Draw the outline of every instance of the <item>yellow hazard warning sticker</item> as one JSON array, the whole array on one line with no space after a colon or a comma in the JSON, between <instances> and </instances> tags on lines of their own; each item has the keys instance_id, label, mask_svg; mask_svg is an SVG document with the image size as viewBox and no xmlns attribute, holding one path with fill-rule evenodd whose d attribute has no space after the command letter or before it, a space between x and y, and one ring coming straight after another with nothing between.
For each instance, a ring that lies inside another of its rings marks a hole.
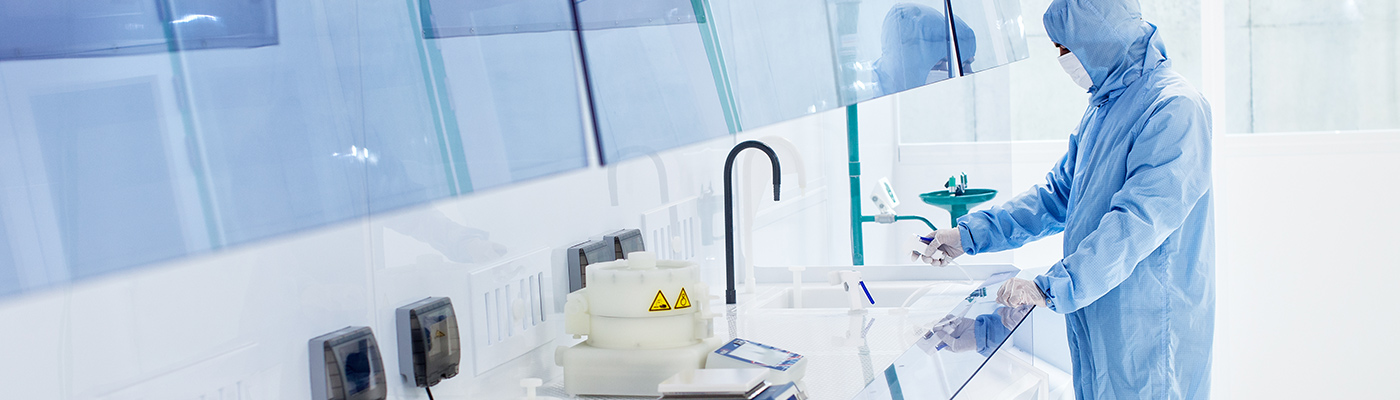
<instances>
[{"instance_id":1,"label":"yellow hazard warning sticker","mask_svg":"<svg viewBox=\"0 0 1400 400\"><path fill-rule=\"evenodd\" d=\"M667 311L672 310L672 308L662 292L659 289L649 309L649 311L653 312L660 311Z\"/></svg>"},{"instance_id":2,"label":"yellow hazard warning sticker","mask_svg":"<svg viewBox=\"0 0 1400 400\"><path fill-rule=\"evenodd\" d=\"M682 309L691 307L691 303L686 292L684 288L682 288L677 298L676 302L675 309Z\"/></svg>"}]
</instances>

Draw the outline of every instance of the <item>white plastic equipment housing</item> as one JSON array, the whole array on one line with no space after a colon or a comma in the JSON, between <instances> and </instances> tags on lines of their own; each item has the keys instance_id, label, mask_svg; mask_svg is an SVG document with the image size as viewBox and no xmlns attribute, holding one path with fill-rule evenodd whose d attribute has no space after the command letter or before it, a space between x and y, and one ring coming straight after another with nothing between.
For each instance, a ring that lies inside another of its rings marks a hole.
<instances>
[{"instance_id":1,"label":"white plastic equipment housing","mask_svg":"<svg viewBox=\"0 0 1400 400\"><path fill-rule=\"evenodd\" d=\"M657 260L653 252L628 253L627 259L590 265L587 287L569 294L565 306L565 331L576 336L587 336L587 341L556 351L556 364L564 367L565 390L571 394L657 396L656 384L682 370L703 368L706 354L721 344L713 338L713 314L709 310L709 289L702 281L696 263L681 261Z\"/></svg>"},{"instance_id":2,"label":"white plastic equipment housing","mask_svg":"<svg viewBox=\"0 0 1400 400\"><path fill-rule=\"evenodd\" d=\"M860 284L862 280L861 273L853 270L837 271L829 273L829 283L832 285L842 285L847 294L849 311L858 311L864 309L867 301L866 295L864 290Z\"/></svg>"},{"instance_id":3,"label":"white plastic equipment housing","mask_svg":"<svg viewBox=\"0 0 1400 400\"><path fill-rule=\"evenodd\" d=\"M887 177L879 180L877 185L873 192L872 199L876 204L877 208L881 214L890 213L894 213L894 209L899 206L900 203Z\"/></svg>"}]
</instances>

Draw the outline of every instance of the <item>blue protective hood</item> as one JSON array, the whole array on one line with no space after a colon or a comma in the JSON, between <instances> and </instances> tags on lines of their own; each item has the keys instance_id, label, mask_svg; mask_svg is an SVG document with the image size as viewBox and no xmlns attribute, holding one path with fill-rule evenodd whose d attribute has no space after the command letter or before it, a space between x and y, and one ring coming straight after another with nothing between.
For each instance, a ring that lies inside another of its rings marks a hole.
<instances>
[{"instance_id":1,"label":"blue protective hood","mask_svg":"<svg viewBox=\"0 0 1400 400\"><path fill-rule=\"evenodd\" d=\"M1068 48L1079 59L1095 84L1089 91L1093 96L1091 102L1095 103L1112 97L1142 76L1167 60L1164 44L1158 36L1156 27L1142 19L1139 2L1135 0L1053 0L1043 17L1045 29L1051 40Z\"/></svg>"},{"instance_id":2,"label":"blue protective hood","mask_svg":"<svg viewBox=\"0 0 1400 400\"><path fill-rule=\"evenodd\" d=\"M939 9L922 4L900 3L893 6L885 16L881 31L881 57L873 65L879 83L881 95L908 90L926 84L931 71L942 71L948 75L938 76L939 80L953 77L947 61L952 55L946 15ZM976 55L976 33L964 22L954 15L954 25L959 48L963 59L970 62Z\"/></svg>"}]
</instances>

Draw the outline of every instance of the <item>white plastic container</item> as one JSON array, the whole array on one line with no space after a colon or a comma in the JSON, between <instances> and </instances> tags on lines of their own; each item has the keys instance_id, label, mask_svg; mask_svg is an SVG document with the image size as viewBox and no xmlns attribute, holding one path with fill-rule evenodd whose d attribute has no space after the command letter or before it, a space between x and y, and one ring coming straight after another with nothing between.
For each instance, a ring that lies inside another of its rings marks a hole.
<instances>
[{"instance_id":1,"label":"white plastic container","mask_svg":"<svg viewBox=\"0 0 1400 400\"><path fill-rule=\"evenodd\" d=\"M692 345L678 348L622 350L597 348L583 343L568 348L560 347L556 352L556 363L564 369L565 391L573 395L654 396L659 396L658 384L679 372L703 367L707 356L723 342L717 338L711 338Z\"/></svg>"},{"instance_id":2,"label":"white plastic container","mask_svg":"<svg viewBox=\"0 0 1400 400\"><path fill-rule=\"evenodd\" d=\"M708 287L701 281L698 267L690 262L658 260L650 252L635 252L628 255L627 259L590 265L587 287L568 295L565 307L565 331L578 337L587 336L587 340L574 346L556 349L556 364L564 368L565 391L574 395L658 396L657 384L681 371L703 368L708 354L724 343L713 337L713 314L709 312Z\"/></svg>"}]
</instances>

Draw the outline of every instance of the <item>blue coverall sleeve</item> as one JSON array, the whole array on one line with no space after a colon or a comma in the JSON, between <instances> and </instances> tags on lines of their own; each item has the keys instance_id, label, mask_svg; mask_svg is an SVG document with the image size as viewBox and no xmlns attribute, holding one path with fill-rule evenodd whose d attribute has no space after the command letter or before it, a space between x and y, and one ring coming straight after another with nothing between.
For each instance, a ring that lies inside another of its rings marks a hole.
<instances>
[{"instance_id":1,"label":"blue coverall sleeve","mask_svg":"<svg viewBox=\"0 0 1400 400\"><path fill-rule=\"evenodd\" d=\"M976 316L974 329L975 335L976 349L979 354L985 357L990 357L1006 339L1011 333L1010 329L1006 328L1002 320L1001 316L995 313Z\"/></svg>"},{"instance_id":2,"label":"blue coverall sleeve","mask_svg":"<svg viewBox=\"0 0 1400 400\"><path fill-rule=\"evenodd\" d=\"M1027 243L1064 231L1077 136L1070 138L1070 149L1057 163L1048 175L1045 183L1038 185L1003 204L959 218L958 222L963 250L970 255L1014 249Z\"/></svg>"},{"instance_id":3,"label":"blue coverall sleeve","mask_svg":"<svg viewBox=\"0 0 1400 400\"><path fill-rule=\"evenodd\" d=\"M1126 158L1127 176L1121 189L1111 195L1109 211L1100 219L1096 229L1079 242L1075 249L1043 275L1034 280L1046 296L1048 307L1059 313L1070 313L1088 305L1109 292L1129 277L1137 265L1145 259L1185 222L1193 208L1211 187L1211 142L1208 112L1198 102L1183 98L1169 98L1156 108L1133 143Z\"/></svg>"}]
</instances>

